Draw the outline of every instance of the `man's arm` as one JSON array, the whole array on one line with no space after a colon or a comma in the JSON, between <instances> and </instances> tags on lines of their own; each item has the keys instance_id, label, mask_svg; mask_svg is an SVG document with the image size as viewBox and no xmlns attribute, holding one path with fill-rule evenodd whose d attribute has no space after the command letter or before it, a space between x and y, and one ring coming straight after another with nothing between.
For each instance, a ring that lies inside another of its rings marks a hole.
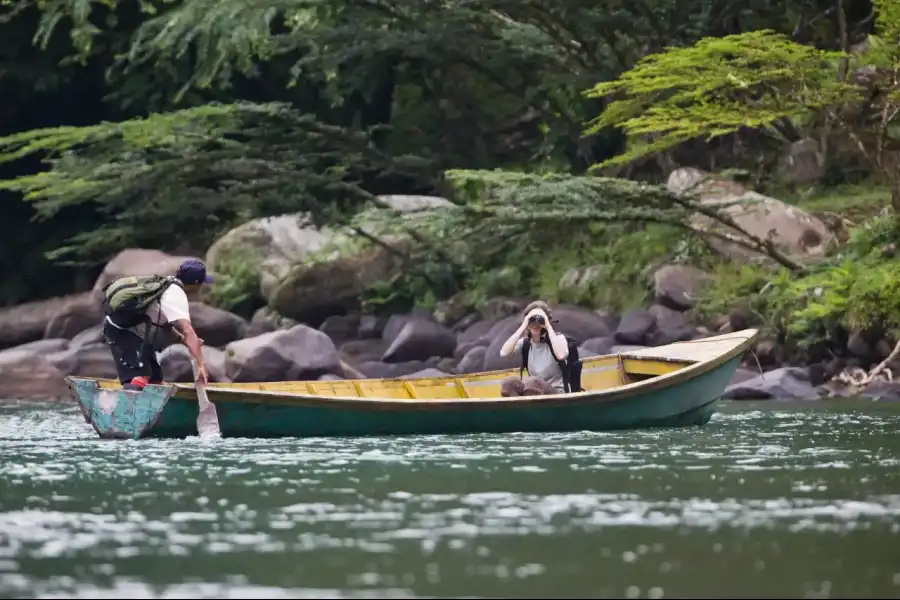
<instances>
[{"instance_id":1,"label":"man's arm","mask_svg":"<svg viewBox=\"0 0 900 600\"><path fill-rule=\"evenodd\" d=\"M176 332L179 336L197 362L198 366L205 366L205 361L202 352L202 342L192 326L190 320L184 319L180 319L172 323Z\"/></svg>"},{"instance_id":2,"label":"man's arm","mask_svg":"<svg viewBox=\"0 0 900 600\"><path fill-rule=\"evenodd\" d=\"M160 307L168 322L176 332L180 334L182 340L197 363L197 379L204 384L207 380L207 372L202 350L202 343L191 324L189 302L185 291L180 287L173 284L163 293L160 299Z\"/></svg>"}]
</instances>

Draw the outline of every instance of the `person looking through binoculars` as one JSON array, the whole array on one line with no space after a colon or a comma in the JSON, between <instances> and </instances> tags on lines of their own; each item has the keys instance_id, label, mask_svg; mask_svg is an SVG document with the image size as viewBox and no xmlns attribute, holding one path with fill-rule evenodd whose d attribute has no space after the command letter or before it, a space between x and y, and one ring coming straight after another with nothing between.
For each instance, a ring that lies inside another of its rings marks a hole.
<instances>
[{"instance_id":1,"label":"person looking through binoculars","mask_svg":"<svg viewBox=\"0 0 900 600\"><path fill-rule=\"evenodd\" d=\"M500 356L507 357L514 353L522 354L522 366L519 377L508 377L501 382L501 396L538 395L564 393L569 392L568 369L572 342L565 335L554 330L552 315L549 307L544 301L534 301L525 308L522 324L503 345L500 351ZM527 368L528 377L523 377L523 372ZM579 385L571 391L581 391Z\"/></svg>"}]
</instances>

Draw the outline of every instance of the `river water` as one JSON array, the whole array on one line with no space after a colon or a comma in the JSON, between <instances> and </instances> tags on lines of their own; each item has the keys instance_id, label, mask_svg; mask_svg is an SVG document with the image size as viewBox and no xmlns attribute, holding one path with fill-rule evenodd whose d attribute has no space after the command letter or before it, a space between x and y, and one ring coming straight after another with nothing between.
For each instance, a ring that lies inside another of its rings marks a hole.
<instances>
[{"instance_id":1,"label":"river water","mask_svg":"<svg viewBox=\"0 0 900 600\"><path fill-rule=\"evenodd\" d=\"M353 439L173 441L100 441L73 408L0 406L0 598L360 598L469 598L900 597L900 404L846 401L839 403L726 403L704 428L614 433Z\"/></svg>"}]
</instances>

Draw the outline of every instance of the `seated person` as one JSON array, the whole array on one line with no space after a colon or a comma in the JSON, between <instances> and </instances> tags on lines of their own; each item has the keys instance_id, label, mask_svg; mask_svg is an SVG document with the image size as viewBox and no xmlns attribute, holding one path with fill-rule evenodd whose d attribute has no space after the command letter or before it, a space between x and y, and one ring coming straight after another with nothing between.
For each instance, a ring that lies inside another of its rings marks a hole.
<instances>
[{"instance_id":1,"label":"seated person","mask_svg":"<svg viewBox=\"0 0 900 600\"><path fill-rule=\"evenodd\" d=\"M552 319L549 307L544 301L534 301L525 308L523 322L517 331L505 342L500 351L500 355L505 357L515 353L521 354L526 338L530 338L530 346L527 363L528 377L507 377L501 383L501 396L505 397L516 396L564 393L565 389L562 371L559 362L567 359L569 351L566 335L555 332L552 326Z\"/></svg>"}]
</instances>

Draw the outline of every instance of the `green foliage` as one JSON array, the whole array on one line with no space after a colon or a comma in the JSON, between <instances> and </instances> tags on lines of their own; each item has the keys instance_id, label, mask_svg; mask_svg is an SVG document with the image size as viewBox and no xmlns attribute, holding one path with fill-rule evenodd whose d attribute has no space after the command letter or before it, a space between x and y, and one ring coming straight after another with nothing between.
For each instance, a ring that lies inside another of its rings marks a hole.
<instances>
[{"instance_id":1,"label":"green foliage","mask_svg":"<svg viewBox=\"0 0 900 600\"><path fill-rule=\"evenodd\" d=\"M700 293L694 313L698 320L711 325L716 318L729 314L733 309L739 309L747 315L754 326L766 326L771 324L766 322L769 317L767 301L768 297L762 294L770 280L780 281L789 279L789 272L783 269L772 270L755 264L737 265L727 261L723 262L711 269L712 283Z\"/></svg>"},{"instance_id":2,"label":"green foliage","mask_svg":"<svg viewBox=\"0 0 900 600\"><path fill-rule=\"evenodd\" d=\"M602 4L539 0L450 0L438 3L407 0L203 0L124 3L116 0L2 0L0 27L0 83L14 92L8 105L12 131L0 131L5 197L17 210L9 228L35 232L47 247L57 247L51 258L95 265L125 245L172 249L183 242L199 249L229 227L260 215L311 210L319 221L344 219L377 193L438 193L433 174L449 168L452 184L491 192L485 201L467 197L459 207L416 227L424 241L413 258L420 266L453 264L452 276L406 275L387 286L416 288L415 276L433 287L454 287L433 281L474 277L506 289L524 289L555 277L548 266L539 274L521 248L538 248L558 266L574 257L553 258L555 239L584 236L584 258L613 262L644 248L639 227L650 224L692 239L687 218L692 209L659 189L610 179L567 177L620 150L616 135L579 139L584 120L602 104L580 92L597 80L612 80L646 53L692 44L706 36L765 28L788 34L797 22L821 23L803 35L833 44L834 20L809 18L832 6L824 0L751 1L655 0L639 3L611 0ZM594 245L618 240L599 231L622 221L634 224L634 246L594 257ZM556 176L485 173L495 168L513 171L553 169ZM34 245L28 263L42 265L45 248ZM12 271L20 257L6 256L0 266ZM243 297L236 282L228 301ZM373 303L386 303L391 294L376 294ZM633 271L619 267L623 281Z\"/></svg>"},{"instance_id":3,"label":"green foliage","mask_svg":"<svg viewBox=\"0 0 900 600\"><path fill-rule=\"evenodd\" d=\"M790 204L794 204L811 213L836 215L844 219L848 219L853 223L862 223L879 215L891 201L891 189L872 180L856 184L846 184L827 187L813 187L799 192L789 193L778 188L766 191L769 195Z\"/></svg>"},{"instance_id":4,"label":"green foliage","mask_svg":"<svg viewBox=\"0 0 900 600\"><path fill-rule=\"evenodd\" d=\"M876 18L876 25L874 34L869 36L869 47L864 56L867 61L884 69L896 72L900 67L900 48L896 42L900 37L900 4L892 0L871 0ZM889 93L897 94L900 83L894 81L893 89Z\"/></svg>"},{"instance_id":5,"label":"green foliage","mask_svg":"<svg viewBox=\"0 0 900 600\"><path fill-rule=\"evenodd\" d=\"M224 254L220 254L216 264L215 285L204 287L204 301L212 305L249 318L255 309L265 304L260 292L260 265L255 254L244 249L236 249Z\"/></svg>"},{"instance_id":6,"label":"green foliage","mask_svg":"<svg viewBox=\"0 0 900 600\"><path fill-rule=\"evenodd\" d=\"M82 204L94 205L107 217L93 230L80 232L53 256L88 260L107 255L126 245L161 243L169 248L187 240L206 245L237 222L260 216L307 210L320 219L332 218L371 197L357 183L360 169L400 169L399 162L386 159L371 147L367 137L325 124L283 105L242 103L230 105L210 105L116 123L106 123L89 127L63 127L25 132L0 138L0 162L13 161L32 154L48 160L52 170L0 182L0 189L19 191L35 205L38 218L52 218L64 208Z\"/></svg>"},{"instance_id":7,"label":"green foliage","mask_svg":"<svg viewBox=\"0 0 900 600\"><path fill-rule=\"evenodd\" d=\"M891 217L878 217L853 229L847 242L836 256L815 266L802 276L796 277L784 269L773 270L751 265L736 268L732 265L723 265L713 272L713 283L700 298L696 313L701 319L709 321L734 309L742 310L753 325L762 327L766 332L782 339L788 344L802 349L820 343L831 344L840 339L839 331L870 330L882 332L895 338L900 338L900 306L897 302L900 292L900 260L893 257L900 233L896 220Z\"/></svg>"},{"instance_id":8,"label":"green foliage","mask_svg":"<svg viewBox=\"0 0 900 600\"><path fill-rule=\"evenodd\" d=\"M894 210L900 210L900 48L900 13L894 0L875 0L875 33L868 38L868 48L857 56L798 43L783 34L768 28L726 36L703 38L690 47L670 47L665 51L645 57L618 79L599 83L585 92L587 97L611 100L605 110L588 124L586 134L595 134L612 126L623 129L629 144L625 152L595 164L595 168L627 163L672 149L695 138L706 141L754 128L788 142L784 131L821 127L813 135L827 133L851 148L891 182Z\"/></svg>"},{"instance_id":9,"label":"green foliage","mask_svg":"<svg viewBox=\"0 0 900 600\"><path fill-rule=\"evenodd\" d=\"M598 167L626 163L647 155L662 152L686 141L701 137L708 140L746 128L763 128L781 119L806 115L833 103L848 101L857 90L855 86L839 81L829 64L834 64L844 55L797 43L774 31L762 30L715 38L704 38L691 47L675 48L645 57L617 80L599 83L585 93L590 98L615 97L600 115L589 123L586 133L593 134L607 127L618 126L625 131L629 144L627 152L600 163Z\"/></svg>"},{"instance_id":10,"label":"green foliage","mask_svg":"<svg viewBox=\"0 0 900 600\"><path fill-rule=\"evenodd\" d=\"M445 173L455 201L454 205L415 216L414 227L423 240L411 256L420 264L445 264L449 260L455 266L469 303L475 307L493 296L539 296L549 300L597 306L620 311L639 305L651 296L650 274L665 262L705 265L712 260L710 251L689 222L696 206L689 200L677 198L663 188L619 179L544 173L481 172L460 170ZM376 224L380 230L393 230L409 221L409 216L384 208L360 213L353 222L359 226ZM571 268L590 268L591 273L576 284L561 289L560 282ZM377 292L379 296L392 298L401 293L396 283L416 288L406 277ZM442 300L447 296L437 294L433 299Z\"/></svg>"},{"instance_id":11,"label":"green foliage","mask_svg":"<svg viewBox=\"0 0 900 600\"><path fill-rule=\"evenodd\" d=\"M878 216L863 223L853 228L842 250L842 254L846 256L855 256L864 259L878 259L893 253L900 241L900 223L895 219L888 216Z\"/></svg>"},{"instance_id":12,"label":"green foliage","mask_svg":"<svg viewBox=\"0 0 900 600\"><path fill-rule=\"evenodd\" d=\"M782 305L771 307L790 317L785 322L784 334L802 348L814 343L829 342L839 327L846 331L863 330L882 332L896 339L900 334L900 309L896 301L900 288L900 261L892 260L887 261L863 260L854 257L826 267L797 280L789 281L773 291L773 298Z\"/></svg>"},{"instance_id":13,"label":"green foliage","mask_svg":"<svg viewBox=\"0 0 900 600\"><path fill-rule=\"evenodd\" d=\"M575 230L566 242L550 249L538 268L533 289L538 296L553 302L562 302L602 308L621 315L629 309L648 306L653 300L653 272L664 264L688 264L705 268L715 261L708 247L699 237L681 228L651 223L626 225L593 225L584 232ZM573 275L572 268L578 268L579 281L564 282L566 275Z\"/></svg>"},{"instance_id":14,"label":"green foliage","mask_svg":"<svg viewBox=\"0 0 900 600\"><path fill-rule=\"evenodd\" d=\"M440 281L448 276L446 265L429 261L417 264L413 269L399 272L387 279L372 285L360 296L361 310L365 313L380 315L391 315L410 311L414 308L433 309L439 299L449 297L450 293L440 294L440 288L433 285L432 281Z\"/></svg>"}]
</instances>

